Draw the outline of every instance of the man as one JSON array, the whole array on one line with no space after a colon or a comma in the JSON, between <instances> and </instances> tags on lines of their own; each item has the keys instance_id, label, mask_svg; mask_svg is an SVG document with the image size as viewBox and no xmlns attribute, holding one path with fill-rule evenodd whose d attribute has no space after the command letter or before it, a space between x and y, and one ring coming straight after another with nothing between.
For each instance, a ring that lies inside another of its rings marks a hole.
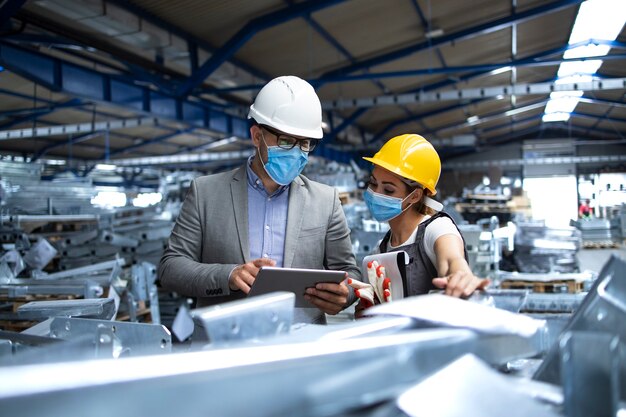
<instances>
[{"instance_id":1,"label":"man","mask_svg":"<svg viewBox=\"0 0 626 417\"><path fill-rule=\"evenodd\" d=\"M245 165L232 171L197 178L192 182L159 266L159 275L162 286L187 296L198 297L198 308L245 297L262 266L341 270L352 278L361 279L352 250L348 227L335 189L309 180L300 174L307 162L309 154L323 136L321 104L312 86L298 77L284 76L272 80L260 91L250 109L248 117L252 122L249 133L256 149ZM312 305L310 309L296 309L294 320L298 322L325 323L325 314L336 314L356 300L354 292L343 282L339 284L322 283L308 290L305 296Z\"/></svg>"},{"instance_id":2,"label":"man","mask_svg":"<svg viewBox=\"0 0 626 417\"><path fill-rule=\"evenodd\" d=\"M589 219L591 216L591 212L592 212L589 199L587 199L579 205L579 218L584 219Z\"/></svg>"}]
</instances>

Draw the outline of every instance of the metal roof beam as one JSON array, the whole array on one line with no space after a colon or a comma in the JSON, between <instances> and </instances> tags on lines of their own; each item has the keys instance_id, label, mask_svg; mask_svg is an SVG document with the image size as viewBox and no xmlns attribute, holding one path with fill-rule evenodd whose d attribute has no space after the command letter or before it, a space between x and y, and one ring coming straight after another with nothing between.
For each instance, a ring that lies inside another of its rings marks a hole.
<instances>
[{"instance_id":1,"label":"metal roof beam","mask_svg":"<svg viewBox=\"0 0 626 417\"><path fill-rule=\"evenodd\" d=\"M111 152L110 156L127 153L140 148L146 146L154 144L161 143L175 136L188 133L194 130L196 128L192 127L191 128L183 129L172 132L162 135L156 137L124 148Z\"/></svg>"},{"instance_id":2,"label":"metal roof beam","mask_svg":"<svg viewBox=\"0 0 626 417\"><path fill-rule=\"evenodd\" d=\"M27 122L51 114L60 109L72 108L76 109L89 104L77 99L72 99L64 103L60 103L50 106L18 109L11 111L1 112L0 117L10 117L14 115L19 115L25 113L29 113L20 117L16 117L8 122L0 124L0 131L8 129L19 124Z\"/></svg>"},{"instance_id":3,"label":"metal roof beam","mask_svg":"<svg viewBox=\"0 0 626 417\"><path fill-rule=\"evenodd\" d=\"M120 166L146 166L176 164L184 163L213 162L221 162L232 160L239 160L247 158L254 153L251 149L244 151L213 152L190 154L171 155L135 158L129 158L109 160L108 162Z\"/></svg>"},{"instance_id":4,"label":"metal roof beam","mask_svg":"<svg viewBox=\"0 0 626 417\"><path fill-rule=\"evenodd\" d=\"M125 119L110 121L62 125L21 129L0 131L0 140L7 140L22 139L51 136L87 133L125 128L144 126L157 126L159 123L158 119L152 118L136 118L134 119Z\"/></svg>"},{"instance_id":5,"label":"metal roof beam","mask_svg":"<svg viewBox=\"0 0 626 417\"><path fill-rule=\"evenodd\" d=\"M315 80L309 80L313 84L358 81L376 79L411 77L423 75L454 74L470 71L488 72L505 67L515 67L519 68L528 67L555 66L565 62L582 62L590 60L598 60L598 57L590 57L586 58L565 58L546 60L538 60L535 58L526 58L509 61L494 63L476 65L458 66L447 66L439 68L427 68L411 70L381 72L375 73L371 72L362 74L347 75L340 75L327 80L322 78ZM626 54L613 54L600 57L602 61L615 60L622 60L626 58ZM558 48L565 50L567 48ZM587 45L591 43L584 43Z\"/></svg>"},{"instance_id":6,"label":"metal roof beam","mask_svg":"<svg viewBox=\"0 0 626 417\"><path fill-rule=\"evenodd\" d=\"M465 99L490 98L501 96L518 95L516 96L548 94L552 92L577 90L590 91L597 91L621 89L626 89L626 78L609 78L586 82L564 83L551 82L528 84L521 84L473 88L436 92L423 92L351 99L342 99L322 102L324 110L358 107L360 108L367 107L421 103L427 103L445 101L456 101Z\"/></svg>"},{"instance_id":7,"label":"metal roof beam","mask_svg":"<svg viewBox=\"0 0 626 417\"><path fill-rule=\"evenodd\" d=\"M248 123L246 119L228 114L220 110L214 109L211 103L195 98L191 100L180 99L163 93L156 92L146 87L135 85L133 81L124 77L101 73L92 69L81 67L41 53L12 45L0 41L0 64L12 71L31 81L45 86L50 89L74 96L118 106L137 113L152 117L179 121L195 127L201 127L224 134L246 137L248 133Z\"/></svg>"},{"instance_id":8,"label":"metal roof beam","mask_svg":"<svg viewBox=\"0 0 626 417\"><path fill-rule=\"evenodd\" d=\"M626 161L626 155L598 155L596 156L566 156L558 157L536 158L500 159L496 159L481 161L455 162L447 161L442 165L442 169L447 170L480 169L491 167L509 167L535 165L550 165L573 164L601 163L608 162L614 163Z\"/></svg>"},{"instance_id":9,"label":"metal roof beam","mask_svg":"<svg viewBox=\"0 0 626 417\"><path fill-rule=\"evenodd\" d=\"M257 33L268 28L311 13L337 4L344 0L309 0L281 10L258 17L250 21L234 35L219 49L214 52L211 57L200 66L186 81L181 84L177 90L177 96L182 97L187 96L221 65L228 60L251 38Z\"/></svg>"},{"instance_id":10,"label":"metal roof beam","mask_svg":"<svg viewBox=\"0 0 626 417\"><path fill-rule=\"evenodd\" d=\"M4 27L11 17L22 7L26 0L11 0L7 1L0 2L0 29Z\"/></svg>"},{"instance_id":11,"label":"metal roof beam","mask_svg":"<svg viewBox=\"0 0 626 417\"><path fill-rule=\"evenodd\" d=\"M446 45L451 43L474 38L475 37L497 31L522 22L553 12L582 3L582 0L561 0L537 7L518 13L513 13L509 16L474 26L451 34L428 40L388 53L373 57L366 60L327 72L321 78L331 78L335 76L351 73L358 70L375 66L399 59L411 54L434 47Z\"/></svg>"},{"instance_id":12,"label":"metal roof beam","mask_svg":"<svg viewBox=\"0 0 626 417\"><path fill-rule=\"evenodd\" d=\"M80 136L72 137L66 142L55 143L47 146L43 148L33 155L30 162L32 163L37 161L51 151L51 150L70 145L74 145L85 142L101 135L101 132L92 132Z\"/></svg>"},{"instance_id":13,"label":"metal roof beam","mask_svg":"<svg viewBox=\"0 0 626 417\"><path fill-rule=\"evenodd\" d=\"M483 76L489 75L492 70L510 66L531 66L556 65L569 60L561 58L545 61L545 58L562 54L570 48L594 44L608 45L614 48L626 48L626 43L611 41L597 41L593 40L546 50L515 61L510 61L472 66L464 66L414 70L350 75L346 74L323 80L324 83L359 81L371 78L389 78L422 75L431 75L441 73L455 73L475 70L479 71L463 75L454 80L448 79L414 89L407 92L426 91L438 89ZM250 84L224 88L205 89L203 93L213 94L240 91L260 90L264 84ZM609 55L601 57L605 59L624 59L623 55ZM315 86L322 81L321 79L308 79L310 83ZM570 61L581 61L579 57Z\"/></svg>"},{"instance_id":14,"label":"metal roof beam","mask_svg":"<svg viewBox=\"0 0 626 417\"><path fill-rule=\"evenodd\" d=\"M126 0L107 0L107 2L112 3L119 7L124 9L157 26L187 41L189 47L191 66L192 69L197 68L197 48L198 46L206 50L210 53L215 53L216 49L215 47L200 39L152 14ZM232 57L228 60L236 66L241 68L256 77L263 79L269 79L268 75ZM193 60L196 59L195 66Z\"/></svg>"},{"instance_id":15,"label":"metal roof beam","mask_svg":"<svg viewBox=\"0 0 626 417\"><path fill-rule=\"evenodd\" d=\"M561 123L543 123L522 130L510 132L494 137L488 139L486 145L501 145L516 140L521 136L527 135L533 133L540 132L563 131L569 135L575 131L582 133L586 130L585 128L569 124ZM616 136L616 132L599 129L595 132ZM621 138L618 134L617 138Z\"/></svg>"},{"instance_id":16,"label":"metal roof beam","mask_svg":"<svg viewBox=\"0 0 626 417\"><path fill-rule=\"evenodd\" d=\"M394 128L403 124L433 116L437 115L462 108L466 106L478 103L486 99L480 99L478 100L472 100L466 103L455 104L438 109L413 116L408 118L397 120L389 124L383 129L377 133L375 135L370 142L371 143L375 142L380 139L388 132Z\"/></svg>"},{"instance_id":17,"label":"metal roof beam","mask_svg":"<svg viewBox=\"0 0 626 417\"><path fill-rule=\"evenodd\" d=\"M343 120L341 124L334 129L326 136L324 141L323 141L322 145L327 145L331 143L336 139L337 135L347 128L368 110L367 108L359 108L354 111L351 115Z\"/></svg>"}]
</instances>

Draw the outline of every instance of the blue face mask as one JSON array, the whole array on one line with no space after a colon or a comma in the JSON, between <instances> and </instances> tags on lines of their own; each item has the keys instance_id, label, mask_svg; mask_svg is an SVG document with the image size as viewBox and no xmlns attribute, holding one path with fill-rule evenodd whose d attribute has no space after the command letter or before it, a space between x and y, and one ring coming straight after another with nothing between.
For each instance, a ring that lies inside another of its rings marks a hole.
<instances>
[{"instance_id":1,"label":"blue face mask","mask_svg":"<svg viewBox=\"0 0 626 417\"><path fill-rule=\"evenodd\" d=\"M403 212L402 205L403 203L412 193L407 196L403 199L384 195L375 192L368 188L364 194L364 199L372 216L379 222L386 222L398 216Z\"/></svg>"},{"instance_id":2,"label":"blue face mask","mask_svg":"<svg viewBox=\"0 0 626 417\"><path fill-rule=\"evenodd\" d=\"M278 185L288 185L301 173L308 161L308 154L300 149L298 145L289 150L285 150L277 146L267 146L268 154L268 159L264 166L267 173Z\"/></svg>"}]
</instances>

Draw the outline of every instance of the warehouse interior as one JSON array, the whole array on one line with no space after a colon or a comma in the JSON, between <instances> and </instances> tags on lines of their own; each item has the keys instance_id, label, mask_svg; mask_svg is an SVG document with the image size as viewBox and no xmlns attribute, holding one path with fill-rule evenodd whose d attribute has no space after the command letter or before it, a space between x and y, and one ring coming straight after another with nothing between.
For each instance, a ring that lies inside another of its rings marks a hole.
<instances>
[{"instance_id":1,"label":"warehouse interior","mask_svg":"<svg viewBox=\"0 0 626 417\"><path fill-rule=\"evenodd\" d=\"M0 406L7 414L61 416L83 413L98 415L226 415L379 416L533 415L540 416L626 415L626 67L626 3L622 0L283 0L177 0L0 0ZM442 162L435 198L458 227L472 274L492 282L463 301L434 292L373 306L365 318L355 318L354 303L321 325L294 323L294 295L283 291L202 308L194 297L162 287L157 268L194 179L238 169L256 153L248 112L259 91L276 76L297 75L312 85L321 103L323 139L309 155L303 176L335 188L349 231L356 267L366 269L364 259L375 252L390 226L373 218L364 200L373 165L367 161L391 138L405 134L419 134L432 144Z\"/></svg>"}]
</instances>

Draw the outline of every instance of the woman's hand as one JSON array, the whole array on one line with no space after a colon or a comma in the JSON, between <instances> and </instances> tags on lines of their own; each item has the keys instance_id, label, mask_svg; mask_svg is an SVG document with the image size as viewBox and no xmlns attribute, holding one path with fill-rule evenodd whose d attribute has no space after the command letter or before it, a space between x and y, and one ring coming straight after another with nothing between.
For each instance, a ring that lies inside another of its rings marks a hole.
<instances>
[{"instance_id":1,"label":"woman's hand","mask_svg":"<svg viewBox=\"0 0 626 417\"><path fill-rule=\"evenodd\" d=\"M481 290L486 288L491 282L489 279L482 279L475 276L470 272L466 271L459 271L443 277L439 277L432 280L434 286L441 289L445 289L445 294L448 295L459 298L466 298L472 295L475 290Z\"/></svg>"}]
</instances>

